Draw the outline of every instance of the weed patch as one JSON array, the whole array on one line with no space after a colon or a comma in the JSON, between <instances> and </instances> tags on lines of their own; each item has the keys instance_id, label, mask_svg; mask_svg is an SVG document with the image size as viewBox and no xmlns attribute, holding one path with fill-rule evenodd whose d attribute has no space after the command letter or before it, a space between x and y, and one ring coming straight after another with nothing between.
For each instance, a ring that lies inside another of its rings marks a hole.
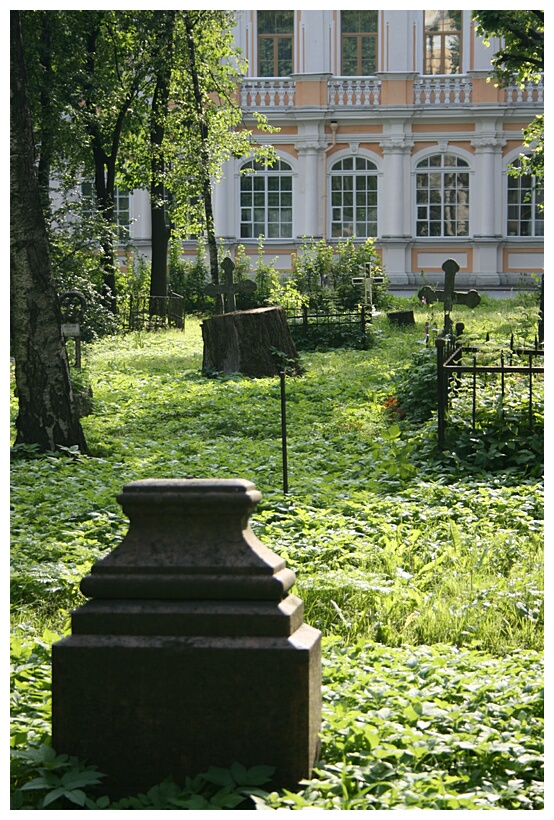
<instances>
[{"instance_id":1,"label":"weed patch","mask_svg":"<svg viewBox=\"0 0 554 820\"><path fill-rule=\"evenodd\" d=\"M423 346L425 321L434 326L429 309L413 303L416 325L393 329L383 316L373 322L374 343L369 350L304 351L302 376L286 376L290 494L282 493L279 379L202 378L200 321L187 317L186 330L116 336L83 345L83 366L94 395L93 412L82 420L91 454L39 454L31 447L14 447L12 466L12 731L14 808L32 808L111 807L102 798L100 775L81 761L60 760L49 748L49 644L66 629L70 610L83 601L78 584L93 563L119 543L128 525L115 499L125 483L141 478L245 478L253 480L264 496L251 523L258 536L295 571L307 621L324 634L325 714L322 759L313 778L294 794L269 795L260 783L202 781L161 786L148 795L136 796L124 808L213 808L216 798L227 808L247 792L270 808L542 808L540 686L543 633L543 485L542 398L537 384L533 432L523 425L528 411L523 394L511 388L500 413L492 384L482 393L475 431L468 420L463 390L452 410L446 451L437 452L430 360ZM529 341L534 307L505 301L462 315L468 335L475 329L515 333L517 343ZM405 372L415 350L421 362L421 379L417 367Z\"/></svg>"}]
</instances>

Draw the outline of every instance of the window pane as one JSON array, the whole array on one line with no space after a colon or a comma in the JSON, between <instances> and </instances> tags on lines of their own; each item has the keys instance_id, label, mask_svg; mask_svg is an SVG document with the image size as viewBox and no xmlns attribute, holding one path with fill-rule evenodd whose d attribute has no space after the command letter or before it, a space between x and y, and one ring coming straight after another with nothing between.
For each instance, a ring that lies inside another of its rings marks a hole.
<instances>
[{"instance_id":1,"label":"window pane","mask_svg":"<svg viewBox=\"0 0 554 820\"><path fill-rule=\"evenodd\" d=\"M259 40L258 48L259 54L259 72L260 76L274 76L275 67L274 64L274 42L272 38L264 38Z\"/></svg>"},{"instance_id":2,"label":"window pane","mask_svg":"<svg viewBox=\"0 0 554 820\"><path fill-rule=\"evenodd\" d=\"M292 38L280 38L277 42L278 63L277 66L277 76L289 76L292 72Z\"/></svg>"},{"instance_id":3,"label":"window pane","mask_svg":"<svg viewBox=\"0 0 554 820\"><path fill-rule=\"evenodd\" d=\"M377 11L341 11L341 31L350 33L371 32L377 32L378 20L378 15Z\"/></svg>"},{"instance_id":4,"label":"window pane","mask_svg":"<svg viewBox=\"0 0 554 820\"><path fill-rule=\"evenodd\" d=\"M358 62L357 39L353 37L342 37L342 74L346 76L354 76L358 74Z\"/></svg>"},{"instance_id":5,"label":"window pane","mask_svg":"<svg viewBox=\"0 0 554 820\"><path fill-rule=\"evenodd\" d=\"M292 34L294 30L294 11L259 11L257 14L258 34L288 33Z\"/></svg>"},{"instance_id":6,"label":"window pane","mask_svg":"<svg viewBox=\"0 0 554 820\"><path fill-rule=\"evenodd\" d=\"M363 75L371 75L375 73L377 69L377 41L375 37L363 37L361 40L361 69L360 73Z\"/></svg>"}]
</instances>

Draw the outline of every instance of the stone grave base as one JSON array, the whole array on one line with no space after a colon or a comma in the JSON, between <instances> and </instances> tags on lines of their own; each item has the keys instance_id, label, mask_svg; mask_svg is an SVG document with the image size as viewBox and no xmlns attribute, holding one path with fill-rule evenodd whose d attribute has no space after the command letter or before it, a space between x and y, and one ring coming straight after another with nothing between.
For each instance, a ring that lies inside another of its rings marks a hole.
<instances>
[{"instance_id":1,"label":"stone grave base","mask_svg":"<svg viewBox=\"0 0 554 820\"><path fill-rule=\"evenodd\" d=\"M102 782L106 793L115 798L143 792L171 775L176 783L184 784L186 777L206 771L210 766L229 768L235 761L247 767L263 764L277 767L271 786L293 788L312 768L318 753L318 734L321 718L321 665L320 632L303 623L290 637L223 637L119 635L73 635L53 645L53 747L87 760L109 776ZM206 737L213 739L207 747Z\"/></svg>"},{"instance_id":2,"label":"stone grave base","mask_svg":"<svg viewBox=\"0 0 554 820\"><path fill-rule=\"evenodd\" d=\"M413 310L407 310L405 311L396 311L387 313L387 317L392 324L400 325L401 326L414 325L415 323L414 315Z\"/></svg>"}]
</instances>

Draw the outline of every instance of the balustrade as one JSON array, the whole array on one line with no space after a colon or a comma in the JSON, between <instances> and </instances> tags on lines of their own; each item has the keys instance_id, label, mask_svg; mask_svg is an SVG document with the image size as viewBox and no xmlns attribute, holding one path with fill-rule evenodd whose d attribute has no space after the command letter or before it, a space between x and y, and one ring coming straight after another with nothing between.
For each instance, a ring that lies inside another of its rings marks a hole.
<instances>
[{"instance_id":1,"label":"balustrade","mask_svg":"<svg viewBox=\"0 0 554 820\"><path fill-rule=\"evenodd\" d=\"M414 104L427 106L452 105L458 106L471 104L472 83L467 77L452 75L436 75L417 78L414 82Z\"/></svg>"},{"instance_id":2,"label":"balustrade","mask_svg":"<svg viewBox=\"0 0 554 820\"><path fill-rule=\"evenodd\" d=\"M295 105L295 82L289 79L277 78L256 78L252 79L245 79L241 85L241 107L244 109L257 108L261 109L266 108L276 108L289 107Z\"/></svg>"},{"instance_id":3,"label":"balustrade","mask_svg":"<svg viewBox=\"0 0 554 820\"><path fill-rule=\"evenodd\" d=\"M380 95L381 81L373 77L336 77L329 81L329 105L335 107L370 107L378 105L380 101Z\"/></svg>"}]
</instances>

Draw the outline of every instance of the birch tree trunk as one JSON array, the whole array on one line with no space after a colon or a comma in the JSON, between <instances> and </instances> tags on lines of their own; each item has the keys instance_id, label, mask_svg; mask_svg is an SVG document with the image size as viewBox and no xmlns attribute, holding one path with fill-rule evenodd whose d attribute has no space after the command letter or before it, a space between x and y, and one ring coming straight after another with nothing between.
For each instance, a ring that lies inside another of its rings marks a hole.
<instances>
[{"instance_id":1,"label":"birch tree trunk","mask_svg":"<svg viewBox=\"0 0 554 820\"><path fill-rule=\"evenodd\" d=\"M20 25L20 12L11 10L10 17L11 71L10 144L10 190L11 196L10 239L11 317L12 353L15 359L16 385L19 407L16 443L37 444L42 450L55 450L57 446L77 446L85 453L86 445L72 392L67 356L61 330L61 316L51 272L49 250L34 161L34 146Z\"/></svg>"}]
</instances>

